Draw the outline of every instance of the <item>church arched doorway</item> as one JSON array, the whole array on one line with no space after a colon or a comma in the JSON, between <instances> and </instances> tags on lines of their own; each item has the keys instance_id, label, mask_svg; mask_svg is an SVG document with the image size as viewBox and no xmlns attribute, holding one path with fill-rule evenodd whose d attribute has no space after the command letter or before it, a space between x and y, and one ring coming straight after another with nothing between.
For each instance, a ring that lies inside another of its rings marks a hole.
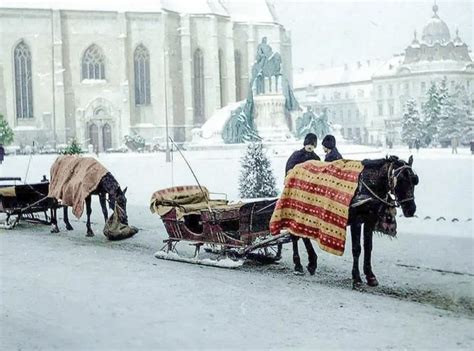
<instances>
[{"instance_id":1,"label":"church arched doorway","mask_svg":"<svg viewBox=\"0 0 474 351\"><path fill-rule=\"evenodd\" d=\"M89 125L89 144L92 144L94 148L94 151L98 151L99 147L99 141L98 126L94 123L93 123Z\"/></svg>"},{"instance_id":2,"label":"church arched doorway","mask_svg":"<svg viewBox=\"0 0 474 351\"><path fill-rule=\"evenodd\" d=\"M103 146L103 150L106 151L111 148L112 148L112 133L111 126L107 123L105 123L102 128L102 134Z\"/></svg>"}]
</instances>

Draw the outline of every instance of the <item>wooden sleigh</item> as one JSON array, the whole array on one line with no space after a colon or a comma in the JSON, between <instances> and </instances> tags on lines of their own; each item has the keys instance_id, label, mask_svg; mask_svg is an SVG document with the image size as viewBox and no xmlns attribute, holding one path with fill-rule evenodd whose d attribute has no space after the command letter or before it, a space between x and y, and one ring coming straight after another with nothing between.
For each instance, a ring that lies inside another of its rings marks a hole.
<instances>
[{"instance_id":1,"label":"wooden sleigh","mask_svg":"<svg viewBox=\"0 0 474 351\"><path fill-rule=\"evenodd\" d=\"M151 202L151 211L160 215L168 235L164 241L165 245L154 255L158 258L200 264L230 268L240 267L248 257L263 262L275 262L279 260L281 253L277 251L278 245L289 241L289 237L286 233L275 236L270 236L269 224L276 202L275 200L263 200L230 204L227 200L217 199L211 199L208 191L205 187L193 186L184 186L159 190L153 194ZM177 251L177 245L183 241L187 242L194 247L194 257L185 257ZM206 252L214 254L209 258L203 258L200 248L204 246Z\"/></svg>"},{"instance_id":2,"label":"wooden sleigh","mask_svg":"<svg viewBox=\"0 0 474 351\"><path fill-rule=\"evenodd\" d=\"M1 183L0 186L0 212L5 214L6 218L0 226L7 229L12 229L21 221L50 225L51 223L51 217L47 212L60 207L61 207L54 199L48 198L49 182L32 183L24 184L19 183L22 178L0 178Z\"/></svg>"}]
</instances>

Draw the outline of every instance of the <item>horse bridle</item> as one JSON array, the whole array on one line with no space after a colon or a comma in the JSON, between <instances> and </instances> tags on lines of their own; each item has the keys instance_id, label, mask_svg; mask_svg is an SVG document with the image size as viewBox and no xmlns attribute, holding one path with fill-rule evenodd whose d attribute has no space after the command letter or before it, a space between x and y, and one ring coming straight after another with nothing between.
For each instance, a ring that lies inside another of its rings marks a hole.
<instances>
[{"instance_id":1,"label":"horse bridle","mask_svg":"<svg viewBox=\"0 0 474 351\"><path fill-rule=\"evenodd\" d=\"M361 183L369 192L373 197L383 203L389 207L400 207L402 203L415 200L413 196L398 201L395 191L395 186L396 188L398 178L404 170L409 169L413 171L411 166L407 164L401 166L395 169L393 167L393 163L390 164L388 171L388 185L389 189L388 196L391 196L394 200L392 203L384 199L379 196L361 179Z\"/></svg>"}]
</instances>

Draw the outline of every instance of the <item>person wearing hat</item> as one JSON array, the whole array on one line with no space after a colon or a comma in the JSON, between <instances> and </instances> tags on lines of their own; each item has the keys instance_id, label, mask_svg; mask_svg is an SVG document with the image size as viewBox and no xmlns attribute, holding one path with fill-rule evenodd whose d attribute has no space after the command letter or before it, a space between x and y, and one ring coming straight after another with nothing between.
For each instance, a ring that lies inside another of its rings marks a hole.
<instances>
[{"instance_id":1,"label":"person wearing hat","mask_svg":"<svg viewBox=\"0 0 474 351\"><path fill-rule=\"evenodd\" d=\"M317 136L312 133L308 133L305 137L302 149L296 151L291 155L286 164L285 173L286 174L298 164L311 160L322 161L314 151L317 144ZM308 250L312 250L312 254L309 254L310 260L308 267L307 267L311 275L314 275L317 264L313 258L317 257L315 252L308 238L302 238ZM298 256L292 258L295 265L295 274L303 274L303 267ZM277 249L276 258L281 258L282 248L282 244L279 242ZM298 237L291 235L293 245L297 245Z\"/></svg>"},{"instance_id":2,"label":"person wearing hat","mask_svg":"<svg viewBox=\"0 0 474 351\"><path fill-rule=\"evenodd\" d=\"M330 162L341 159L343 158L341 154L339 152L336 147L336 141L334 136L332 135L326 135L322 141L323 149L326 154L325 159L326 162Z\"/></svg>"},{"instance_id":3,"label":"person wearing hat","mask_svg":"<svg viewBox=\"0 0 474 351\"><path fill-rule=\"evenodd\" d=\"M286 164L285 171L285 175L298 164L305 162L309 160L316 160L320 161L321 160L318 155L314 151L317 144L317 137L314 133L309 133L305 136L304 143L304 147L301 149L296 151L291 155Z\"/></svg>"}]
</instances>

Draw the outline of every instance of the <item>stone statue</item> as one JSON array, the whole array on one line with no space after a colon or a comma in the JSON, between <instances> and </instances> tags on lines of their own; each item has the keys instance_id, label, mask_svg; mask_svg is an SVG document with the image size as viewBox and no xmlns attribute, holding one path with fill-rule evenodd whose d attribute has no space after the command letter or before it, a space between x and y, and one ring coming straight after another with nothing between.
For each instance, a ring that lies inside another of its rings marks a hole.
<instances>
[{"instance_id":1,"label":"stone statue","mask_svg":"<svg viewBox=\"0 0 474 351\"><path fill-rule=\"evenodd\" d=\"M263 37L262 42L258 45L257 49L256 60L252 68L252 82L255 82L256 94L265 94L264 79L269 78L271 83L273 77L275 80L275 91L277 91L278 79L281 74L281 57L279 53L273 52L271 47L267 43L267 37ZM270 92L272 89L272 85L270 82Z\"/></svg>"},{"instance_id":2,"label":"stone statue","mask_svg":"<svg viewBox=\"0 0 474 351\"><path fill-rule=\"evenodd\" d=\"M240 143L247 142L262 141L258 134L253 123L253 119L251 111L246 111L246 108L250 106L249 103L247 103L231 112L231 116L224 126L222 137L225 143L230 144Z\"/></svg>"},{"instance_id":3,"label":"stone statue","mask_svg":"<svg viewBox=\"0 0 474 351\"><path fill-rule=\"evenodd\" d=\"M257 52L256 61L262 68L266 63L266 62L272 55L272 48L267 43L267 37L263 37L261 42L257 47Z\"/></svg>"},{"instance_id":4,"label":"stone statue","mask_svg":"<svg viewBox=\"0 0 474 351\"><path fill-rule=\"evenodd\" d=\"M308 106L306 112L300 117L296 121L296 137L300 138L304 137L308 133L312 133L316 134L318 138L322 139L325 135L330 134L330 126L328 120L327 113L327 109L324 109L322 113L318 116L313 112L311 106Z\"/></svg>"},{"instance_id":5,"label":"stone statue","mask_svg":"<svg viewBox=\"0 0 474 351\"><path fill-rule=\"evenodd\" d=\"M318 129L320 133L318 136L322 139L325 136L331 133L331 128L330 123L328 120L328 113L327 108L324 108L322 112L319 117Z\"/></svg>"},{"instance_id":6,"label":"stone statue","mask_svg":"<svg viewBox=\"0 0 474 351\"><path fill-rule=\"evenodd\" d=\"M285 114L290 115L289 111L295 111L301 108L295 98L292 90L286 77L282 76L281 63L281 55L277 52L273 52L271 47L267 42L267 38L263 37L261 43L258 45L255 63L252 67L252 75L249 83L248 96L244 104L231 112L231 116L224 126L222 133L222 137L225 143L231 144L249 141L258 141L262 139L258 134L257 130L254 123L254 112L253 87L255 86L256 90L256 94L265 94L265 77L270 80L269 90L272 91L272 80L275 84L275 91L278 91L278 81L281 76L282 82L282 89L281 93L285 96Z\"/></svg>"}]
</instances>

